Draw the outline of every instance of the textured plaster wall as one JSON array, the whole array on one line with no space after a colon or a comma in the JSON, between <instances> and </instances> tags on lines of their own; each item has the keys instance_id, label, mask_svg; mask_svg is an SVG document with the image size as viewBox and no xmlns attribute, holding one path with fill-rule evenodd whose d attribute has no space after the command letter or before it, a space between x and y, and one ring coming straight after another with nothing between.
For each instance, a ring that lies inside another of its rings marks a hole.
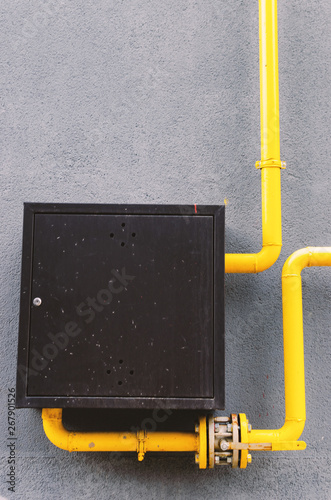
<instances>
[{"instance_id":1,"label":"textured plaster wall","mask_svg":"<svg viewBox=\"0 0 331 500\"><path fill-rule=\"evenodd\" d=\"M258 2L235 0L115 0L3 0L0 5L1 155L1 229L0 289L1 443L0 494L7 499L169 499L227 498L232 499L330 499L330 316L331 270L313 269L303 271L303 296L306 358L307 422L302 438L308 442L305 452L254 453L252 466L243 471L224 468L202 472L195 467L193 457L148 457L140 464L134 456L103 454L70 454L55 448L44 435L39 410L17 410L17 434L16 493L9 492L5 483L8 464L6 405L8 388L15 386L23 202L195 203L220 205L226 197L226 251L259 251L261 242L260 173L253 168L259 154ZM330 5L329 1L279 0L280 109L282 159L287 161L287 170L282 173L283 251L274 267L259 275L226 275L226 412L246 412L254 428L280 426L284 416L282 342L281 271L284 261L293 251L307 245L330 245L330 58Z\"/></svg>"}]
</instances>

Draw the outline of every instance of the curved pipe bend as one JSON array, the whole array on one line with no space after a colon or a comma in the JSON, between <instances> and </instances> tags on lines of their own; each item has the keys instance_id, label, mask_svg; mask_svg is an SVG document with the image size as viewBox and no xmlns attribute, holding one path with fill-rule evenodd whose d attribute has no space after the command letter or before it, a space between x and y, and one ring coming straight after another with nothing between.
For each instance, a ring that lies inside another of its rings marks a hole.
<instances>
[{"instance_id":1,"label":"curved pipe bend","mask_svg":"<svg viewBox=\"0 0 331 500\"><path fill-rule=\"evenodd\" d=\"M44 431L49 440L56 446L67 451L89 451L138 452L138 459L142 460L146 451L157 452L199 452L203 438L201 433L179 432L149 432L145 431L129 432L72 432L65 429L62 420L62 409L55 409L43 408L42 413ZM202 426L202 420L199 425Z\"/></svg>"},{"instance_id":2,"label":"curved pipe bend","mask_svg":"<svg viewBox=\"0 0 331 500\"><path fill-rule=\"evenodd\" d=\"M270 244L262 247L261 251L255 254L225 254L225 273L256 273L261 272L271 267L277 260L280 254L282 245L280 244Z\"/></svg>"},{"instance_id":3,"label":"curved pipe bend","mask_svg":"<svg viewBox=\"0 0 331 500\"><path fill-rule=\"evenodd\" d=\"M279 256L282 244L281 225L281 190L280 173L284 165L280 160L279 98L278 77L278 48L277 25L277 0L259 0L259 28L260 96L261 150L261 161L257 163L261 169L262 215L262 250L255 254L225 254L225 273L256 273L266 270L274 264Z\"/></svg>"},{"instance_id":4,"label":"curved pipe bend","mask_svg":"<svg viewBox=\"0 0 331 500\"><path fill-rule=\"evenodd\" d=\"M48 409L44 408L42 411L43 426L45 434L52 443L61 449L70 451L69 440L69 433L64 427L62 423L62 409Z\"/></svg>"},{"instance_id":5,"label":"curved pipe bend","mask_svg":"<svg viewBox=\"0 0 331 500\"><path fill-rule=\"evenodd\" d=\"M283 267L282 275L282 279L286 278L288 275L291 276L295 275L299 276L302 270L307 267L311 267L315 266L319 267L326 266L330 266L330 257L331 247L308 247L295 251L286 261Z\"/></svg>"},{"instance_id":6,"label":"curved pipe bend","mask_svg":"<svg viewBox=\"0 0 331 500\"><path fill-rule=\"evenodd\" d=\"M60 448L71 452L74 451L137 451L137 435L134 433L129 433L109 432L111 433L95 432L91 433L85 432L71 432L64 428L62 421L62 409L53 409L43 408L42 413L44 431L49 440L56 446Z\"/></svg>"},{"instance_id":7,"label":"curved pipe bend","mask_svg":"<svg viewBox=\"0 0 331 500\"><path fill-rule=\"evenodd\" d=\"M304 352L303 323L301 271L306 267L319 266L331 266L331 247L308 247L295 252L288 258L283 267L282 278L284 357L285 405L285 423L280 429L268 430L252 430L248 435L248 443L254 443L296 441L303 432L306 418L305 397Z\"/></svg>"}]
</instances>

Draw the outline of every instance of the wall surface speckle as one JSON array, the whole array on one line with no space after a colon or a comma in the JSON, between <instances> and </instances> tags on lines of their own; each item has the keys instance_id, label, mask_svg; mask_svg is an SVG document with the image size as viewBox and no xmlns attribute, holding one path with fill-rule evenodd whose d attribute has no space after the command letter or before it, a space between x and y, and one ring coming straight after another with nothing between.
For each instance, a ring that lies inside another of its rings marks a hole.
<instances>
[{"instance_id":1,"label":"wall surface speckle","mask_svg":"<svg viewBox=\"0 0 331 500\"><path fill-rule=\"evenodd\" d=\"M7 402L8 388L15 387L23 202L177 203L222 204L226 197L226 252L259 251L261 242L260 174L253 166L260 158L259 125L258 2L235 0L117 0L2 0L0 7L1 232L0 287L1 444L0 495L7 499L191 499L330 499L330 320L331 270L313 269L303 271L303 293L306 365L307 422L302 438L308 445L304 452L253 453L253 463L245 470L220 469L199 472L192 456L149 456L140 464L134 456L122 454L70 454L54 447L43 434L40 410L16 410L17 457L15 494L8 491ZM318 246L331 245L330 219L330 32L331 2L279 1L279 41L281 156L288 168L282 172L283 250L275 266L260 275L226 275L226 412L245 412L254 428L281 426L284 416L281 289L281 268L290 253L307 245Z\"/></svg>"}]
</instances>

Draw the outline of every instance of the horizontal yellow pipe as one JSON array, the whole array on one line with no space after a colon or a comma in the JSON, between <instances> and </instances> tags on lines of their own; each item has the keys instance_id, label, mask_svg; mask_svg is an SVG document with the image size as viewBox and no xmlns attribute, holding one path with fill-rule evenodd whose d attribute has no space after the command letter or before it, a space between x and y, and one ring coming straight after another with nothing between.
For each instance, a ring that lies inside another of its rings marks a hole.
<instances>
[{"instance_id":1,"label":"horizontal yellow pipe","mask_svg":"<svg viewBox=\"0 0 331 500\"><path fill-rule=\"evenodd\" d=\"M256 443L296 441L303 432L306 418L305 403L304 345L303 328L302 293L301 272L304 268L314 266L331 266L331 247L308 247L293 253L284 264L282 275L283 315L284 361L285 403L285 423L280 429L270 430L252 430L248 435L248 443Z\"/></svg>"},{"instance_id":2,"label":"horizontal yellow pipe","mask_svg":"<svg viewBox=\"0 0 331 500\"><path fill-rule=\"evenodd\" d=\"M280 253L282 244L281 223L281 184L280 173L282 166L280 159L279 105L278 72L277 9L277 0L259 0L260 60L260 109L261 121L261 160L260 164L261 172L262 214L262 248L260 252L255 254L225 254L225 273L256 273L266 270L274 264Z\"/></svg>"},{"instance_id":3,"label":"horizontal yellow pipe","mask_svg":"<svg viewBox=\"0 0 331 500\"><path fill-rule=\"evenodd\" d=\"M50 409L44 408L42 411L43 425L45 433L50 441L59 448L70 451L92 451L99 452L103 451L124 452L139 452L143 454L148 451L153 452L199 452L199 434L186 432L146 432L140 431L136 432L71 432L65 429L62 422L62 409Z\"/></svg>"},{"instance_id":4,"label":"horizontal yellow pipe","mask_svg":"<svg viewBox=\"0 0 331 500\"><path fill-rule=\"evenodd\" d=\"M191 452L198 451L199 447L198 442L198 437L195 433L183 432L154 432L148 433L147 431L146 440L146 451L157 452Z\"/></svg>"}]
</instances>

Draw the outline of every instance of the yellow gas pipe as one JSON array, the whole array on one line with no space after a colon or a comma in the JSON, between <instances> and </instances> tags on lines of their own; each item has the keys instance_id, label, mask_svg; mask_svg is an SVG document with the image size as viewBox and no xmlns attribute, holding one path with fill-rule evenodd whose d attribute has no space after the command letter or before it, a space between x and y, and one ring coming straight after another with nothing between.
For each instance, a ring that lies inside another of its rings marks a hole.
<instances>
[{"instance_id":1,"label":"yellow gas pipe","mask_svg":"<svg viewBox=\"0 0 331 500\"><path fill-rule=\"evenodd\" d=\"M279 104L278 73L277 9L277 0L259 0L260 71L261 158L261 160L255 164L261 171L262 213L262 248L260 252L255 254L225 254L225 273L256 273L266 270L275 263L280 253L282 244L281 223L281 187L280 170L285 167L285 163L280 160Z\"/></svg>"},{"instance_id":2,"label":"yellow gas pipe","mask_svg":"<svg viewBox=\"0 0 331 500\"><path fill-rule=\"evenodd\" d=\"M282 273L283 319L284 354L285 409L285 423L280 429L268 430L252 430L246 433L243 443L263 443L266 445L257 449L285 450L302 449L306 446L304 442L296 441L303 432L306 418L305 403L304 347L303 327L302 294L301 272L305 267L320 266L331 266L331 247L308 247L293 253L285 262ZM247 449L254 449L254 445L249 445ZM245 415L242 415L242 421L245 422Z\"/></svg>"},{"instance_id":3,"label":"yellow gas pipe","mask_svg":"<svg viewBox=\"0 0 331 500\"><path fill-rule=\"evenodd\" d=\"M146 452L196 452L196 460L200 468L206 468L207 464L207 440L206 417L202 415L199 419L199 424L196 428L195 432L151 432L146 431L128 432L72 432L65 429L62 422L62 409L55 409L43 408L42 413L44 431L49 440L55 445L60 448L72 452L78 451L83 452L93 451L96 452L108 451L117 452L137 452L139 461L143 460Z\"/></svg>"},{"instance_id":4,"label":"yellow gas pipe","mask_svg":"<svg viewBox=\"0 0 331 500\"><path fill-rule=\"evenodd\" d=\"M282 275L283 311L284 359L285 385L285 423L280 429L264 430L249 430L245 413L239 415L241 430L241 442L237 445L231 445L230 449L241 450L240 468L245 468L249 458L248 450L296 450L305 448L305 443L297 440L303 431L306 419L305 406L304 348L303 339L303 325L301 272L305 267L320 266L331 266L331 247L308 247L297 251L288 258L284 265ZM146 451L191 451L196 453L196 457L200 468L207 468L207 444L206 417L200 417L199 425L195 433L155 432L120 433L116 432L106 433L79 433L67 431L62 425L62 409L44 409L42 413L45 433L56 446L69 451L137 451L139 460L143 459Z\"/></svg>"}]
</instances>

